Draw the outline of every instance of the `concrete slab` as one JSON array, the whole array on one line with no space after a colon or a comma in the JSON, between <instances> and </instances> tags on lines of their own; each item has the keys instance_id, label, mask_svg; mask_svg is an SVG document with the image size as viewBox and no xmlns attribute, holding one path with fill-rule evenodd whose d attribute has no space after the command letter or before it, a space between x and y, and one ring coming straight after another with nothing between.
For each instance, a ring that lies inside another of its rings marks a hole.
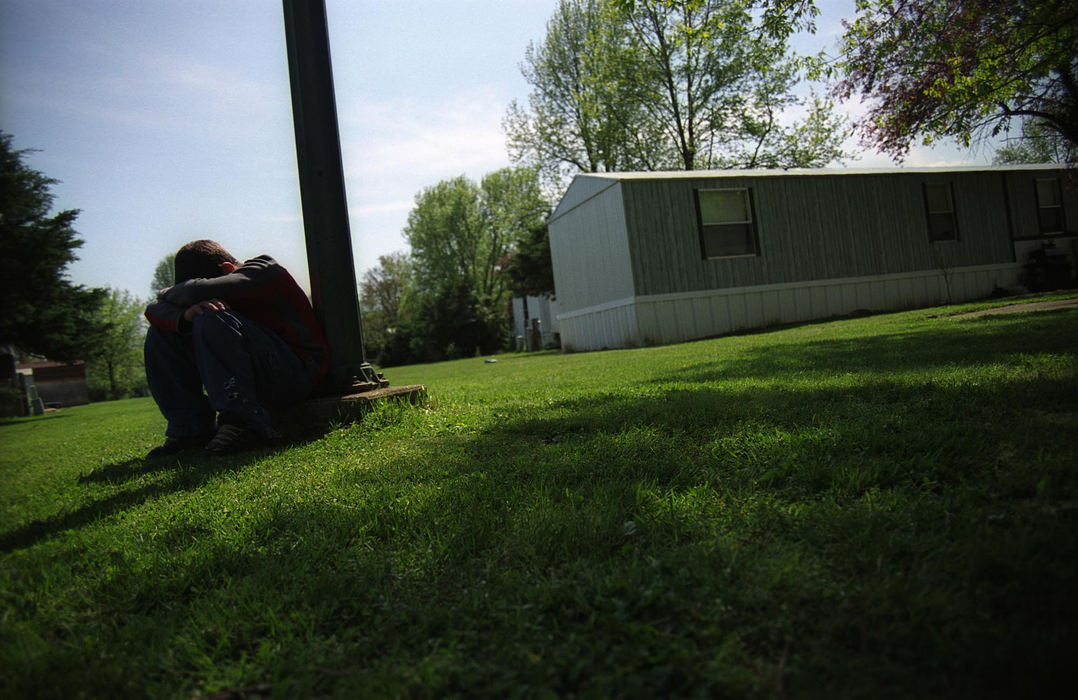
<instances>
[{"instance_id":1,"label":"concrete slab","mask_svg":"<svg viewBox=\"0 0 1078 700\"><path fill-rule=\"evenodd\" d=\"M402 386L385 387L353 394L315 397L300 403L280 415L276 421L284 433L300 433L323 432L336 425L357 422L378 403L385 401L403 401L413 405L420 403L426 394L425 387L421 385L406 385Z\"/></svg>"}]
</instances>

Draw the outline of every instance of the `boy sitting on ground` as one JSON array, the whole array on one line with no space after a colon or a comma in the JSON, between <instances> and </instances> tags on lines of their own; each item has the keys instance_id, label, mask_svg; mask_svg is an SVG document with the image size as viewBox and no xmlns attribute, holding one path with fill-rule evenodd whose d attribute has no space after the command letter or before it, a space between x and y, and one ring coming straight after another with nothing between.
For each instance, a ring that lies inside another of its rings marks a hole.
<instances>
[{"instance_id":1,"label":"boy sitting on ground","mask_svg":"<svg viewBox=\"0 0 1078 700\"><path fill-rule=\"evenodd\" d=\"M162 290L145 311L150 324L145 343L145 363L148 386L168 425L164 444L151 451L150 456L173 454L191 448L203 447L208 453L220 455L260 445L279 435L273 427L270 411L307 399L324 376L328 366L328 349L308 299L287 270L266 254L240 263L217 242L200 239L183 246L174 257L175 286Z\"/></svg>"}]
</instances>

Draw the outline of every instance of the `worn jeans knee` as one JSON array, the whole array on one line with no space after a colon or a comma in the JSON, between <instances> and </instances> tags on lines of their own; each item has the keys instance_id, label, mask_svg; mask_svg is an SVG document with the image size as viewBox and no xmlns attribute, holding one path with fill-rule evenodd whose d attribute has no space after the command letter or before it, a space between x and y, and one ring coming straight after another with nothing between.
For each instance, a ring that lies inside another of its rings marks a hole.
<instances>
[{"instance_id":1,"label":"worn jeans knee","mask_svg":"<svg viewBox=\"0 0 1078 700\"><path fill-rule=\"evenodd\" d=\"M201 344L211 348L229 347L233 344L243 341L243 324L235 314L227 312L219 312L207 311L193 318L191 334L196 347Z\"/></svg>"},{"instance_id":2,"label":"worn jeans knee","mask_svg":"<svg viewBox=\"0 0 1078 700\"><path fill-rule=\"evenodd\" d=\"M219 411L239 419L267 435L273 434L270 415L267 410L303 399L310 393L310 381L299 359L283 339L267 328L233 311L205 312L194 319L192 333L195 355L210 402Z\"/></svg>"},{"instance_id":3,"label":"worn jeans knee","mask_svg":"<svg viewBox=\"0 0 1078 700\"><path fill-rule=\"evenodd\" d=\"M148 330L144 345L144 358L147 380L151 393L168 423L167 435L177 437L205 434L213 430L215 417L214 412L203 392L201 375L196 363L194 350L189 336L161 331L151 326Z\"/></svg>"}]
</instances>

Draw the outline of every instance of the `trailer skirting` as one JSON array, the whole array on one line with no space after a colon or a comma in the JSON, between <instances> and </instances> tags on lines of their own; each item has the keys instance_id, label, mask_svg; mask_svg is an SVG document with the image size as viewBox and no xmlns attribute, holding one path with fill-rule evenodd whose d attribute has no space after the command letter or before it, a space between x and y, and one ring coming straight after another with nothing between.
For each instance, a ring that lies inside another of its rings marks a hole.
<instances>
[{"instance_id":1,"label":"trailer skirting","mask_svg":"<svg viewBox=\"0 0 1078 700\"><path fill-rule=\"evenodd\" d=\"M852 278L822 280L669 294L630 297L582 309L562 312L557 315L563 349L569 352L673 343L721 335L735 331L842 316L859 311L882 312L961 302L988 296L996 289L1017 286L1022 266L1017 263L1002 264Z\"/></svg>"}]
</instances>

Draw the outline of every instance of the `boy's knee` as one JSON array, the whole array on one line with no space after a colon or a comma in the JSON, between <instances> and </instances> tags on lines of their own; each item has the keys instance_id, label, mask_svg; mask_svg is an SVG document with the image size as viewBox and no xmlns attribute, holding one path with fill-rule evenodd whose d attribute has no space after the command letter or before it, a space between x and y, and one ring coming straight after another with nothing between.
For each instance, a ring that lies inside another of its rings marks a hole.
<instances>
[{"instance_id":1,"label":"boy's knee","mask_svg":"<svg viewBox=\"0 0 1078 700\"><path fill-rule=\"evenodd\" d=\"M146 336L144 340L144 353L148 355L153 355L173 347L177 342L176 334L164 332L151 325L147 329Z\"/></svg>"},{"instance_id":2,"label":"boy's knee","mask_svg":"<svg viewBox=\"0 0 1078 700\"><path fill-rule=\"evenodd\" d=\"M227 312L207 311L193 318L192 325L192 336L196 341L212 345L221 342L227 343L236 341L242 336L239 321L231 314Z\"/></svg>"},{"instance_id":3,"label":"boy's knee","mask_svg":"<svg viewBox=\"0 0 1078 700\"><path fill-rule=\"evenodd\" d=\"M149 325L144 341L144 348L148 350L149 349L156 346L162 342L162 332L158 330L155 326Z\"/></svg>"}]
</instances>

